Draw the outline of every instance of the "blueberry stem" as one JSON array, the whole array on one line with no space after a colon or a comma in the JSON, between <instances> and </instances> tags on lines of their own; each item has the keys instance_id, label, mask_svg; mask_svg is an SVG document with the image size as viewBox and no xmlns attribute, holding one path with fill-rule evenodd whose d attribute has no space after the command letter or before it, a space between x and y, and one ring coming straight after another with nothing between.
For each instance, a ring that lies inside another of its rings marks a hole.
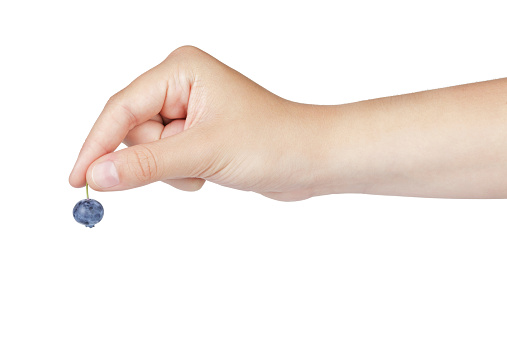
<instances>
[{"instance_id":1,"label":"blueberry stem","mask_svg":"<svg viewBox=\"0 0 507 338\"><path fill-rule=\"evenodd\" d=\"M86 193L87 199L89 199L88 188L88 183L86 183Z\"/></svg>"}]
</instances>

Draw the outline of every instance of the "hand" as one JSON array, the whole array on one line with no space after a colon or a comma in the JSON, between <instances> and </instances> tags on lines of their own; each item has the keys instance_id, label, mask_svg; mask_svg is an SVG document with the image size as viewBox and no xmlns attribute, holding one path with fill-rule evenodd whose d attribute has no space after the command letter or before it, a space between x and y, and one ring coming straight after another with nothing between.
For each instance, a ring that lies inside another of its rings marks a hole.
<instances>
[{"instance_id":1,"label":"hand","mask_svg":"<svg viewBox=\"0 0 507 338\"><path fill-rule=\"evenodd\" d=\"M82 187L87 182L93 189L101 191L114 191L134 188L158 181L162 181L182 190L193 191L200 189L206 180L237 189L252 191L280 200L298 200L327 192L322 168L326 166L323 149L324 140L317 136L324 133L326 123L317 112L309 114L307 109L303 112L302 105L282 99L195 47L181 47L169 55L165 61L139 77L123 90L111 97L92 129L83 146L69 179L71 186ZM130 147L113 152L122 141Z\"/></svg>"},{"instance_id":2,"label":"hand","mask_svg":"<svg viewBox=\"0 0 507 338\"><path fill-rule=\"evenodd\" d=\"M183 190L197 191L206 180L237 189L253 191L278 200L299 200L318 195L348 192L411 196L467 198L506 198L507 182L505 171L507 158L505 93L507 89L507 79L497 80L335 106L316 106L299 104L280 98L195 47L182 47L173 52L165 61L141 76L109 100L85 142L69 179L73 187L81 187L87 181L94 190L108 191L130 189L161 180ZM122 141L130 148L113 152Z\"/></svg>"}]
</instances>

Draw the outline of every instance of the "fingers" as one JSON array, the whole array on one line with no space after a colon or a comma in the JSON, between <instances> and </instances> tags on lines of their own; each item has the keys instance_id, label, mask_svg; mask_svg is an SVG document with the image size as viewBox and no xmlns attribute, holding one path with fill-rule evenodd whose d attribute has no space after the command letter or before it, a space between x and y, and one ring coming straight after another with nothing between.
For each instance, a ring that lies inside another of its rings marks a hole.
<instances>
[{"instance_id":1,"label":"fingers","mask_svg":"<svg viewBox=\"0 0 507 338\"><path fill-rule=\"evenodd\" d=\"M197 190L205 182L199 179L199 168L207 167L203 159L212 152L203 152L208 140L202 140L202 133L189 131L195 127L196 116L187 117L187 113L192 87L196 81L194 71L204 58L209 59L207 55L194 47L185 46L176 50L162 63L139 77L123 90L111 97L93 127L83 145L69 178L69 183L75 187L83 187L87 181L91 187L100 190L123 190L160 180L165 181L181 189L188 190ZM127 144L135 144L132 147L112 153L124 139ZM189 130L182 132L185 126L185 121L180 119L187 119L187 127L193 126ZM191 177L188 181L173 181L171 180ZM164 129L160 130L162 125L170 122ZM139 142L141 138L151 140Z\"/></svg>"},{"instance_id":2,"label":"fingers","mask_svg":"<svg viewBox=\"0 0 507 338\"><path fill-rule=\"evenodd\" d=\"M185 126L185 121L183 120L175 120L165 126L160 136L160 138L165 138L170 136L175 135L183 131Z\"/></svg>"},{"instance_id":3,"label":"fingers","mask_svg":"<svg viewBox=\"0 0 507 338\"><path fill-rule=\"evenodd\" d=\"M288 202L299 201L307 199L313 196L311 194L310 192L305 190L300 191L278 192L270 192L262 193L260 194L264 196L278 201Z\"/></svg>"},{"instance_id":4,"label":"fingers","mask_svg":"<svg viewBox=\"0 0 507 338\"><path fill-rule=\"evenodd\" d=\"M124 144L130 147L135 145L153 142L159 140L164 129L164 125L161 123L153 119L151 119L143 123L130 130L123 141Z\"/></svg>"},{"instance_id":5,"label":"fingers","mask_svg":"<svg viewBox=\"0 0 507 338\"><path fill-rule=\"evenodd\" d=\"M199 178L186 178L182 179L166 179L162 181L178 189L186 191L196 191L202 188L206 180ZM165 127L161 134L161 138L165 138L174 135L178 134L184 130L185 122L184 120L175 120L165 126Z\"/></svg>"},{"instance_id":6,"label":"fingers","mask_svg":"<svg viewBox=\"0 0 507 338\"><path fill-rule=\"evenodd\" d=\"M137 187L161 180L169 180L190 177L199 177L203 171L213 160L213 147L206 141L205 132L201 128L196 126L175 135L150 143L136 145L104 156L92 163L86 174L87 181L93 189L103 191L113 191L129 189ZM203 181L190 179L189 181L172 182L175 186L184 190L198 190L202 185Z\"/></svg>"},{"instance_id":7,"label":"fingers","mask_svg":"<svg viewBox=\"0 0 507 338\"><path fill-rule=\"evenodd\" d=\"M192 192L200 190L206 181L204 179L198 178L184 178L182 179L169 179L163 180L161 181L167 184L168 184L177 189L185 191Z\"/></svg>"},{"instance_id":8,"label":"fingers","mask_svg":"<svg viewBox=\"0 0 507 338\"><path fill-rule=\"evenodd\" d=\"M171 122L164 127L160 115L157 116L132 129L127 135L123 142L128 146L132 146L140 144L144 144L157 141L161 138L166 138L184 131L184 120L175 120ZM204 185L205 181L204 179L196 178L186 178L182 179L170 179L162 180L162 182L166 183L178 189L186 191L197 191Z\"/></svg>"},{"instance_id":9,"label":"fingers","mask_svg":"<svg viewBox=\"0 0 507 338\"><path fill-rule=\"evenodd\" d=\"M168 137L179 133L183 131L185 124L185 120L175 120L171 122L164 126L159 120L161 121L160 115L157 115L158 118L155 117L139 125L134 128L128 133L123 141L127 146L130 146L158 141L159 139Z\"/></svg>"},{"instance_id":10,"label":"fingers","mask_svg":"<svg viewBox=\"0 0 507 338\"><path fill-rule=\"evenodd\" d=\"M174 119L185 118L187 109L191 86L194 80L192 72L185 59L186 54L181 52L177 53L173 52L173 56L139 77L123 90L111 97L93 127L84 143L69 179L70 184L75 187L82 187L85 183L85 173L92 162L102 156L115 150L130 130L160 113L166 119Z\"/></svg>"},{"instance_id":11,"label":"fingers","mask_svg":"<svg viewBox=\"0 0 507 338\"><path fill-rule=\"evenodd\" d=\"M115 150L125 137L129 131L137 125L146 121L151 117L159 113L163 106L167 90L167 82L162 76L159 68L155 67L138 78L127 87L110 99L104 108L85 141L69 179L70 184L75 187L79 187L85 185L85 173L91 163L101 156Z\"/></svg>"}]
</instances>

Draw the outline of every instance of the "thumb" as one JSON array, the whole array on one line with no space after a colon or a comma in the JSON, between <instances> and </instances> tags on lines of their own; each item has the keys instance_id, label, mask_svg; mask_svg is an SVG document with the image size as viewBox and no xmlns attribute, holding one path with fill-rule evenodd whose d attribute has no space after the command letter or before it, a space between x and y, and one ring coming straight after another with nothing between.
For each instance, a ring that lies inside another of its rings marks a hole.
<instances>
[{"instance_id":1,"label":"thumb","mask_svg":"<svg viewBox=\"0 0 507 338\"><path fill-rule=\"evenodd\" d=\"M86 179L91 188L100 191L119 191L138 187L161 180L186 178L191 177L201 177L206 168L210 168L213 155L209 140L200 126L195 126L175 135L150 143L137 145L105 155L93 162L87 170Z\"/></svg>"}]
</instances>

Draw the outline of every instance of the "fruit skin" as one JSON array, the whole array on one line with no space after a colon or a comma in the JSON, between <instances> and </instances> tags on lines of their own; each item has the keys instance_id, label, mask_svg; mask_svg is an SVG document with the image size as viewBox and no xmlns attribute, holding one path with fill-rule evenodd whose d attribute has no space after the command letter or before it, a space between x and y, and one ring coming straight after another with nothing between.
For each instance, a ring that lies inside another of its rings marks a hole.
<instances>
[{"instance_id":1,"label":"fruit skin","mask_svg":"<svg viewBox=\"0 0 507 338\"><path fill-rule=\"evenodd\" d=\"M87 227L92 228L96 224L102 220L104 213L104 209L102 205L98 201L91 199L83 199L76 204L73 210L73 215L75 220L80 223L85 225Z\"/></svg>"}]
</instances>

